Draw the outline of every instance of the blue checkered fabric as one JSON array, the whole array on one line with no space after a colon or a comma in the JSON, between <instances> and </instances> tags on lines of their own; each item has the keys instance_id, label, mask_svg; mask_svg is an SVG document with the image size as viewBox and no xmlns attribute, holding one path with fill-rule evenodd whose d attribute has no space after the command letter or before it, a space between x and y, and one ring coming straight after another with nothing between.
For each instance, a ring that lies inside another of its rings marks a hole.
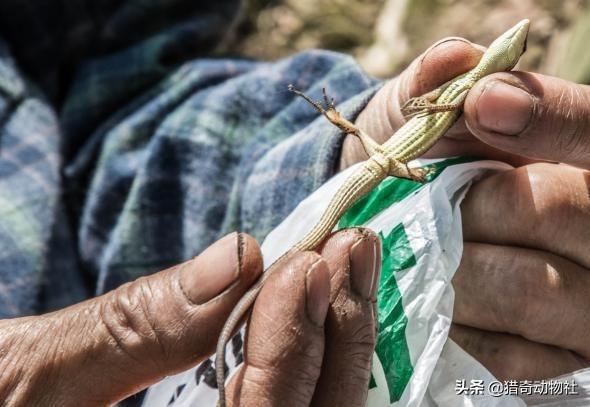
<instances>
[{"instance_id":1,"label":"blue checkered fabric","mask_svg":"<svg viewBox=\"0 0 590 407\"><path fill-rule=\"evenodd\" d=\"M367 76L350 57L327 51L308 51L274 63L258 62L233 58L208 58L235 15L236 1L199 2L179 0L34 2L10 0L0 3L0 261L0 317L32 314L59 308L193 257L217 239L232 230L242 230L262 240L296 205L334 173L341 149L342 135L305 102L286 90L290 83L318 98L326 86L346 117L353 119L379 87L377 81Z\"/></svg>"}]
</instances>

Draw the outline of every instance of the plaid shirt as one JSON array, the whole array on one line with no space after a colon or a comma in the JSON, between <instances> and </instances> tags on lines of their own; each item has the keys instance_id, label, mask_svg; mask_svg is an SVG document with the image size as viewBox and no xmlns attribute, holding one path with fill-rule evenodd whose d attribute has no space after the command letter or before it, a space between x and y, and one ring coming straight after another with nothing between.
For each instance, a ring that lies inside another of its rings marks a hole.
<instances>
[{"instance_id":1,"label":"plaid shirt","mask_svg":"<svg viewBox=\"0 0 590 407\"><path fill-rule=\"evenodd\" d=\"M237 1L198 2L179 0L37 2L11 0L0 3L0 228L0 317L9 317L32 314L62 307L193 257L221 236L237 228L261 239L303 199L333 174L341 149L342 135L303 101L287 91L289 82L318 98L324 85L335 98L346 117L353 118L373 95L379 83L366 75L350 57L326 51L309 51L275 63L206 58L225 34L219 28L228 26L234 17Z\"/></svg>"}]
</instances>

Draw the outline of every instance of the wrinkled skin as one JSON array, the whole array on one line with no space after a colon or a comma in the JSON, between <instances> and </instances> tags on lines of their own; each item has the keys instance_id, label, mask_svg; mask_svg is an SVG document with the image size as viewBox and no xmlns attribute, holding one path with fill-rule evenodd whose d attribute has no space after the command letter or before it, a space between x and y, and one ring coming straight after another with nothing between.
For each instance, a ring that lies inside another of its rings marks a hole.
<instances>
[{"instance_id":1,"label":"wrinkled skin","mask_svg":"<svg viewBox=\"0 0 590 407\"><path fill-rule=\"evenodd\" d=\"M169 375L189 368L212 355L223 322L240 297L262 272L262 258L257 242L249 236L233 233L215 243L194 259L151 276L138 279L102 296L44 316L6 320L0 322L0 372L0 396L3 405L20 405L101 406L113 403ZM245 362L228 386L228 400L233 405L274 405L305 406L315 403L323 406L327 399L345 406L363 406L367 395L371 358L375 342L375 293L380 270L380 250L378 238L371 232L361 229L350 229L332 235L318 252L302 252L282 263L281 272L269 280L259 296L251 317L245 345Z\"/></svg>"},{"instance_id":2,"label":"wrinkled skin","mask_svg":"<svg viewBox=\"0 0 590 407\"><path fill-rule=\"evenodd\" d=\"M590 366L590 295L590 252L587 248L590 240L590 173L585 169L590 169L590 87L539 74L523 72L509 72L490 75L479 81L467 96L463 116L439 143L427 153L427 157L474 155L505 161L515 166L514 170L492 175L473 186L461 207L465 247L460 267L453 280L456 296L451 337L500 379L541 379L555 376ZM475 65L484 48L462 39L452 38L437 43L416 60L407 70L383 86L355 122L380 143L405 122L398 108L411 97L425 93ZM364 154L356 139L347 137L341 160L341 168L363 159Z\"/></svg>"}]
</instances>

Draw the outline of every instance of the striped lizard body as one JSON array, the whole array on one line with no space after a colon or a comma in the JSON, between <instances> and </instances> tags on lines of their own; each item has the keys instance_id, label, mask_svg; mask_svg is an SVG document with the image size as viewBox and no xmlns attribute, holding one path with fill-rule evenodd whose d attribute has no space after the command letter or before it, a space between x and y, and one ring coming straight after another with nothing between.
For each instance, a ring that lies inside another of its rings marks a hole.
<instances>
[{"instance_id":1,"label":"striped lizard body","mask_svg":"<svg viewBox=\"0 0 590 407\"><path fill-rule=\"evenodd\" d=\"M408 169L407 163L423 154L454 124L461 114L461 108L468 92L478 80L492 73L510 70L515 66L525 49L529 25L529 20L523 20L496 39L483 55L477 66L466 73L457 77L434 91L420 97L411 99L404 106L403 110L413 115L388 141L380 145L351 123L339 115L333 104L324 93L325 107L291 87L292 91L303 97L344 132L358 137L370 158L360 165L340 187L318 222L305 237L267 268L258 280L245 294L230 314L220 334L216 352L216 376L219 392L219 406L226 406L225 389L225 347L241 320L251 307L265 282L278 268L282 261L296 252L315 250L332 231L343 214L361 198L373 189L388 176L402 177L422 182L426 179L427 171L419 168Z\"/></svg>"}]
</instances>

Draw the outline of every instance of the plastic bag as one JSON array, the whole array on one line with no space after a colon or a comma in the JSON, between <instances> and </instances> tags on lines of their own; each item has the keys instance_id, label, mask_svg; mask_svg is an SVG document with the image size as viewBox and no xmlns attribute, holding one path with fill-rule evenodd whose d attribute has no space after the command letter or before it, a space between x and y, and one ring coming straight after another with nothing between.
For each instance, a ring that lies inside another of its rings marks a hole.
<instances>
[{"instance_id":1,"label":"plastic bag","mask_svg":"<svg viewBox=\"0 0 590 407\"><path fill-rule=\"evenodd\" d=\"M590 405L590 369L560 377L559 382L575 381L577 394L551 396L539 394L517 397L478 362L448 338L454 299L451 280L459 264L463 249L460 204L472 182L489 172L512 169L509 165L494 161L474 161L464 157L440 161L416 160L411 166L430 165L434 168L425 186L408 180L388 178L346 213L336 228L364 225L379 234L382 244L382 272L378 294L379 330L374 356L367 406L520 406L527 405ZM299 205L265 240L262 246L265 265L269 265L308 232L319 218L337 189L356 167L351 167L330 180ZM143 406L172 406L214 405L217 399L212 359L191 370L166 379L149 389ZM231 375L241 360L241 353L236 351L236 343L231 343L227 361ZM478 385L476 389L465 389L466 383Z\"/></svg>"}]
</instances>

